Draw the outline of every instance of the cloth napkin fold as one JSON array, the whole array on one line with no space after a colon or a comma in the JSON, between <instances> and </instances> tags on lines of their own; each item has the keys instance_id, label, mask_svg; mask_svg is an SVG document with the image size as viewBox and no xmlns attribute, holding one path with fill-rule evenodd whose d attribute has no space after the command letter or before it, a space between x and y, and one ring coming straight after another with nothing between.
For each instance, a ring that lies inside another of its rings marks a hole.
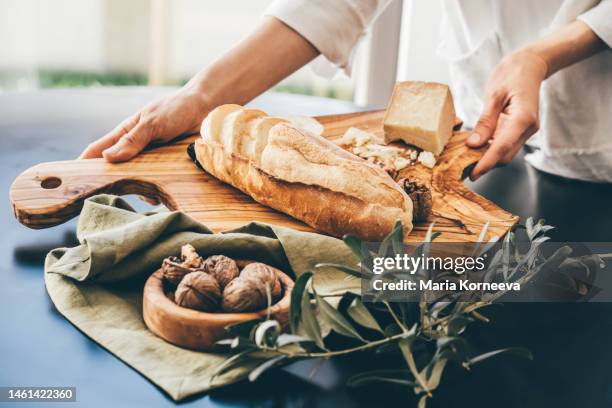
<instances>
[{"instance_id":1,"label":"cloth napkin fold","mask_svg":"<svg viewBox=\"0 0 612 408\"><path fill-rule=\"evenodd\" d=\"M214 235L207 227L182 212L161 212L139 215L124 199L109 195L99 195L86 200L78 222L77 234L80 244L73 248L58 248L48 253L45 263L45 283L49 295L59 312L84 333L165 391L175 400L235 382L245 377L249 368L234 369L211 381L212 374L227 355L189 350L172 345L148 331L142 316L142 290L147 277L158 268L165 257L179 254L181 245L191 243L202 256L222 254L232 257L252 259L270 264L295 277L322 262L345 263L357 263L356 259L342 241L331 237L253 222L236 230ZM333 269L316 269L314 284L319 293L333 295L349 290L359 291L361 282Z\"/></svg>"}]
</instances>

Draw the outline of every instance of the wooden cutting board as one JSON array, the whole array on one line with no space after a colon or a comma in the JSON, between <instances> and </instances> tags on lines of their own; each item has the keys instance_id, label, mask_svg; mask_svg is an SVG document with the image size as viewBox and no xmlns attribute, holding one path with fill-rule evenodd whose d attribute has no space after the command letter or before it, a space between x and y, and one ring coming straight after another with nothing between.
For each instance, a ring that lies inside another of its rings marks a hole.
<instances>
[{"instance_id":1,"label":"wooden cutting board","mask_svg":"<svg viewBox=\"0 0 612 408\"><path fill-rule=\"evenodd\" d=\"M102 159L76 160L42 163L23 172L13 183L10 193L14 214L21 223L32 228L45 228L60 224L78 215L85 199L95 194L106 193L121 195L136 194L160 201L172 210L182 210L215 231L231 230L254 220L303 230L312 231L310 227L288 216L254 202L251 198L230 186L220 182L197 167L185 151L196 135L171 144L148 150L129 162L116 164L107 163ZM402 170L399 177L415 177L430 186L433 198L433 213L429 221L416 225L409 239L417 240L424 237L430 222L435 222L435 231L443 232L440 241L457 242L476 242L484 224L489 223L487 240L494 236L502 237L518 220L518 216L505 211L491 202L467 189L462 180L467 169L481 157L484 151L470 149L465 146L466 132L455 132L434 169L429 169L419 164ZM356 127L381 135L383 111L324 116L316 118L325 126L324 136L333 139L340 138L349 127Z\"/></svg>"}]
</instances>

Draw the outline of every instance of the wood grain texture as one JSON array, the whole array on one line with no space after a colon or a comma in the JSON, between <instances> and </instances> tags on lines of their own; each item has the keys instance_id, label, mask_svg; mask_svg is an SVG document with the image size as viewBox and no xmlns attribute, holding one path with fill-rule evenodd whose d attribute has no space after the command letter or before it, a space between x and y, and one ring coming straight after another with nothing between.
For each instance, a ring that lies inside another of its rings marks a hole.
<instances>
[{"instance_id":1,"label":"wood grain texture","mask_svg":"<svg viewBox=\"0 0 612 408\"><path fill-rule=\"evenodd\" d=\"M10 193L14 214L21 223L32 228L47 228L64 222L78 215L85 198L101 193L110 193L119 195L136 194L160 201L172 210L182 210L215 231L233 229L252 221L258 221L308 231L313 230L301 222L257 203L243 193L217 180L195 166L186 153L187 147L197 136L191 136L171 144L148 150L129 162L110 165L102 159L78 160L43 163L26 170L13 183ZM475 150L465 147L466 132L456 132L439 158L435 169L429 169L419 164L402 170L398 177L417 178L431 188L433 199L433 215L426 221L416 225L408 240L418 240L424 237L430 223L435 221L435 230L443 232L440 241L457 242L475 242L484 224L489 223L487 240L494 236L502 237L518 220L518 216L505 211L489 201L467 189L462 180L463 173L483 155L484 149ZM383 111L324 116L316 118L325 126L324 136L332 140L341 137L349 127L355 127L381 135Z\"/></svg>"}]
</instances>

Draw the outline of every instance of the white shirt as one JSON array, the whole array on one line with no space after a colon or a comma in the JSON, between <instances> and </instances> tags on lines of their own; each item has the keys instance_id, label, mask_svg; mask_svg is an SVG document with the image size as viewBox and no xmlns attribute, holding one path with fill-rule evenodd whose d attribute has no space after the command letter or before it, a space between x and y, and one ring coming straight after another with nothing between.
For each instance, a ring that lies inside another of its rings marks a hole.
<instances>
[{"instance_id":1,"label":"white shirt","mask_svg":"<svg viewBox=\"0 0 612 408\"><path fill-rule=\"evenodd\" d=\"M484 87L490 73L504 56L522 46L577 19L587 24L608 46L612 48L612 0L441 0L443 12L441 27L441 41L437 53L448 61L453 95L457 111L469 128L474 126L482 110ZM541 94L540 120L541 149L527 156L528 162L540 170L570 178L585 180L612 182L612 52L607 50L556 73L544 82ZM354 49L369 25L390 0L276 0L265 13L280 19L307 39L331 62L349 72Z\"/></svg>"}]
</instances>

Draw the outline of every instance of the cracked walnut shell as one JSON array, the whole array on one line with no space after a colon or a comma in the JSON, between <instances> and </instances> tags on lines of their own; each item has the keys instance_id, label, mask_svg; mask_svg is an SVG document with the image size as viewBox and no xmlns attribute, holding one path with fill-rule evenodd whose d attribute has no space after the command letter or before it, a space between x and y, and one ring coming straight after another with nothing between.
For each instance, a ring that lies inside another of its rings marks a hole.
<instances>
[{"instance_id":1,"label":"cracked walnut shell","mask_svg":"<svg viewBox=\"0 0 612 408\"><path fill-rule=\"evenodd\" d=\"M214 277L204 272L198 271L186 274L176 289L174 297L176 303L180 306L202 311L209 312L216 310L220 304L221 298L221 290L218 283Z\"/></svg>"},{"instance_id":2,"label":"cracked walnut shell","mask_svg":"<svg viewBox=\"0 0 612 408\"><path fill-rule=\"evenodd\" d=\"M186 275L194 271L189 268L184 266L183 262L180 258L176 257L170 257L165 259L164 259L161 267L163 275L164 280L168 282L174 286L177 286L183 278Z\"/></svg>"},{"instance_id":3,"label":"cracked walnut shell","mask_svg":"<svg viewBox=\"0 0 612 408\"><path fill-rule=\"evenodd\" d=\"M222 291L231 281L239 276L240 272L236 263L233 259L222 255L216 255L208 257L203 263L202 269L207 273L216 278L220 286Z\"/></svg>"}]
</instances>

